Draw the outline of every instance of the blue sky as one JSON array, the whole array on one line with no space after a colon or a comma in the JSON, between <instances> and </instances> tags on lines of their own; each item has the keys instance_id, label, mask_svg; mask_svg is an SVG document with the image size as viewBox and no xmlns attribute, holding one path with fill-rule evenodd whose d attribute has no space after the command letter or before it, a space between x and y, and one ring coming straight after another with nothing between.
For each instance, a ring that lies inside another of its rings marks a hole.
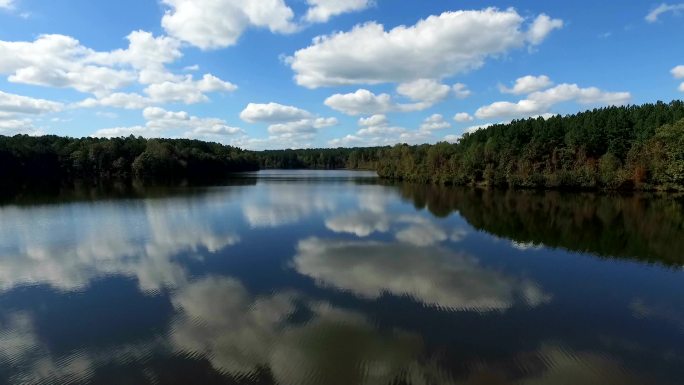
<instances>
[{"instance_id":1,"label":"blue sky","mask_svg":"<svg viewBox=\"0 0 684 385\"><path fill-rule=\"evenodd\" d=\"M54 134L70 136L98 136L193 137L252 149L298 147L361 146L384 144L454 141L464 133L490 124L524 117L571 113L599 106L681 99L684 93L684 4L644 1L589 2L386 0L125 0L114 2L83 0L0 0L0 134Z\"/></svg>"}]
</instances>

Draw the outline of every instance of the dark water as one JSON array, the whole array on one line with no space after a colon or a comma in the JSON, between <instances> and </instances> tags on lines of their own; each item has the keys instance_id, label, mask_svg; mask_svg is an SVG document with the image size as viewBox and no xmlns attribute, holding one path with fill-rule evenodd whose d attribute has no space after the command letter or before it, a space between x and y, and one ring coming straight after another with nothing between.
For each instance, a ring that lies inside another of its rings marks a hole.
<instances>
[{"instance_id":1,"label":"dark water","mask_svg":"<svg viewBox=\"0 0 684 385\"><path fill-rule=\"evenodd\" d=\"M630 196L490 191L381 183L368 174L347 172L271 172L225 186L202 188L80 190L43 195L22 194L0 205L0 383L30 384L394 384L682 384L684 376L684 205L680 196L634 195Z\"/></svg>"}]
</instances>

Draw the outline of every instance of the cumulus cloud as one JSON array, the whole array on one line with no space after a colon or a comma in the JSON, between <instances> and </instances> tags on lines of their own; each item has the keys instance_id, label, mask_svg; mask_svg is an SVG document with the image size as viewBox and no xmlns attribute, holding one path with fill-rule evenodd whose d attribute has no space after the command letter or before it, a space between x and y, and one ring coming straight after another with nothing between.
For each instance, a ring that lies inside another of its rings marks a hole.
<instances>
[{"instance_id":1,"label":"cumulus cloud","mask_svg":"<svg viewBox=\"0 0 684 385\"><path fill-rule=\"evenodd\" d=\"M476 111L475 116L481 119L498 118L518 118L542 115L548 113L550 108L559 103L571 101L587 105L623 105L629 102L631 95L629 92L611 92L603 91L595 87L581 88L575 84L560 84L552 88L542 91L533 92L527 98L514 103L505 101L497 102L491 104L480 108Z\"/></svg>"},{"instance_id":2,"label":"cumulus cloud","mask_svg":"<svg viewBox=\"0 0 684 385\"><path fill-rule=\"evenodd\" d=\"M679 13L684 11L684 3L676 4L669 4L663 3L655 8L650 12L646 15L645 20L650 23L658 22L659 17L663 14L672 12L673 13Z\"/></svg>"},{"instance_id":3,"label":"cumulus cloud","mask_svg":"<svg viewBox=\"0 0 684 385\"><path fill-rule=\"evenodd\" d=\"M32 42L16 42L0 41L0 57L4 57L0 64L0 73L9 75L8 80L12 82L61 88L72 88L82 92L105 94L134 82L136 77L134 72L95 64L90 59L95 53L91 50L81 45L76 39L62 35L42 35Z\"/></svg>"},{"instance_id":4,"label":"cumulus cloud","mask_svg":"<svg viewBox=\"0 0 684 385\"><path fill-rule=\"evenodd\" d=\"M457 83L452 86L453 91L457 98L462 99L469 97L472 93L465 84L461 83Z\"/></svg>"},{"instance_id":5,"label":"cumulus cloud","mask_svg":"<svg viewBox=\"0 0 684 385\"><path fill-rule=\"evenodd\" d=\"M264 28L276 33L290 33L295 31L298 27L293 23L294 13L282 0L162 0L162 4L169 6L162 19L162 26L169 35L206 50L227 47L235 44L244 31L250 26Z\"/></svg>"},{"instance_id":6,"label":"cumulus cloud","mask_svg":"<svg viewBox=\"0 0 684 385\"><path fill-rule=\"evenodd\" d=\"M180 50L180 42L176 39L165 36L154 37L150 32L142 31L133 31L127 37L129 44L128 48L124 49L119 49L108 52L93 52L88 56L87 61L97 64L109 66L123 65L127 65L138 71L138 79L140 83L147 84L161 82L173 79L175 76L166 70L165 65L173 62L183 56Z\"/></svg>"},{"instance_id":7,"label":"cumulus cloud","mask_svg":"<svg viewBox=\"0 0 684 385\"><path fill-rule=\"evenodd\" d=\"M250 148L276 146L306 147L308 141L312 140L319 129L334 126L340 122L334 117L325 118L316 116L308 111L297 107L273 103L266 104L249 103L241 113L240 118L244 121L252 123L269 123L268 131L270 137L262 139L250 138L246 136L237 140L233 144Z\"/></svg>"},{"instance_id":8,"label":"cumulus cloud","mask_svg":"<svg viewBox=\"0 0 684 385\"><path fill-rule=\"evenodd\" d=\"M306 21L317 23L327 22L332 17L345 13L361 11L371 6L374 2L371 0L307 0L307 3L310 7L304 17Z\"/></svg>"},{"instance_id":9,"label":"cumulus cloud","mask_svg":"<svg viewBox=\"0 0 684 385\"><path fill-rule=\"evenodd\" d=\"M329 97L325 100L324 104L333 109L352 116L364 114L379 114L387 112L393 109L394 104L390 95L385 93L377 95L366 89L360 89L353 93L343 94L336 94Z\"/></svg>"},{"instance_id":10,"label":"cumulus cloud","mask_svg":"<svg viewBox=\"0 0 684 385\"><path fill-rule=\"evenodd\" d=\"M352 116L379 114L383 114L392 111L407 112L423 110L430 107L435 103L447 96L443 94L430 96L417 88L412 84L404 84L399 86L400 92L413 100L420 100L414 103L399 103L395 102L391 95L384 93L380 94L376 94L366 89L360 89L353 93L341 94L335 94L327 98L323 103L333 109ZM436 88L441 88L441 85L435 83ZM444 86L447 90L448 95L449 86ZM422 97L428 98L424 100L419 99Z\"/></svg>"},{"instance_id":11,"label":"cumulus cloud","mask_svg":"<svg viewBox=\"0 0 684 385\"><path fill-rule=\"evenodd\" d=\"M447 135L443 138L446 141L451 143L455 143L459 141L462 137L464 133L465 134L468 133L469 134L484 129L493 125L492 123L486 123L486 124L470 126L463 130L463 134L460 135L453 134Z\"/></svg>"},{"instance_id":12,"label":"cumulus cloud","mask_svg":"<svg viewBox=\"0 0 684 385\"><path fill-rule=\"evenodd\" d=\"M61 103L19 95L7 93L0 91L0 135L12 136L18 134L23 134L35 136L44 135L45 131L41 128L36 126L37 116L61 111L65 106Z\"/></svg>"},{"instance_id":13,"label":"cumulus cloud","mask_svg":"<svg viewBox=\"0 0 684 385\"><path fill-rule=\"evenodd\" d=\"M518 95L524 94L528 94L545 89L550 87L554 84L549 77L545 75L537 76L528 75L517 79L513 87L509 88L500 84L500 91L503 93L508 93Z\"/></svg>"},{"instance_id":14,"label":"cumulus cloud","mask_svg":"<svg viewBox=\"0 0 684 385\"><path fill-rule=\"evenodd\" d=\"M0 116L0 134L3 135L9 136L17 134L23 134L35 136L44 135L45 133L42 129L35 127L34 122L30 119L16 119Z\"/></svg>"},{"instance_id":15,"label":"cumulus cloud","mask_svg":"<svg viewBox=\"0 0 684 385\"><path fill-rule=\"evenodd\" d=\"M461 123L466 122L470 122L474 120L474 119L470 114L465 112L455 114L453 119L457 122Z\"/></svg>"},{"instance_id":16,"label":"cumulus cloud","mask_svg":"<svg viewBox=\"0 0 684 385\"><path fill-rule=\"evenodd\" d=\"M135 93L114 93L98 98L88 98L80 102L74 104L75 107L85 108L104 107L110 107L128 109L142 109L152 104L153 103L151 99L142 95Z\"/></svg>"},{"instance_id":17,"label":"cumulus cloud","mask_svg":"<svg viewBox=\"0 0 684 385\"><path fill-rule=\"evenodd\" d=\"M161 83L155 83L146 88L145 92L149 95L151 99L158 103L173 102L182 102L186 104L193 104L208 101L208 97L204 94L214 92L231 92L236 90L237 86L229 82L220 79L210 74L205 74L201 80L194 81L191 75L180 81L165 81Z\"/></svg>"},{"instance_id":18,"label":"cumulus cloud","mask_svg":"<svg viewBox=\"0 0 684 385\"><path fill-rule=\"evenodd\" d=\"M677 79L680 79L684 78L684 65L678 65L671 70L672 75Z\"/></svg>"},{"instance_id":19,"label":"cumulus cloud","mask_svg":"<svg viewBox=\"0 0 684 385\"><path fill-rule=\"evenodd\" d=\"M424 120L420 127L420 130L425 131L434 131L446 129L451 127L450 123L444 119L443 115L439 114L434 114Z\"/></svg>"},{"instance_id":20,"label":"cumulus cloud","mask_svg":"<svg viewBox=\"0 0 684 385\"><path fill-rule=\"evenodd\" d=\"M675 79L680 79L684 78L684 65L678 65L671 70L671 72ZM684 82L682 82L679 87L678 90L684 92Z\"/></svg>"},{"instance_id":21,"label":"cumulus cloud","mask_svg":"<svg viewBox=\"0 0 684 385\"><path fill-rule=\"evenodd\" d=\"M526 20L513 9L501 10L494 8L489 8L479 11L465 11L447 12L421 20L413 26L399 26L388 31L380 24L373 22L355 26L352 30L314 38L312 46L296 51L288 60L298 84L310 88L357 84L373 84L391 82L403 83L423 79L439 79L481 67L488 58L498 56L516 48L538 44L555 28L562 22L542 15L535 20L529 28L525 28Z\"/></svg>"},{"instance_id":22,"label":"cumulus cloud","mask_svg":"<svg viewBox=\"0 0 684 385\"><path fill-rule=\"evenodd\" d=\"M339 241L310 238L299 242L293 264L299 273L312 277L320 285L350 292L362 298L375 299L387 293L397 296L408 296L424 304L463 311L488 311L509 309L518 302L524 302L530 306L538 306L551 298L535 284L529 281L508 276L483 266L474 258L454 253L438 247L421 247L410 244L385 243L368 241Z\"/></svg>"},{"instance_id":23,"label":"cumulus cloud","mask_svg":"<svg viewBox=\"0 0 684 385\"><path fill-rule=\"evenodd\" d=\"M243 120L250 123L264 122L271 123L278 123L299 121L299 120L311 118L312 114L305 110L293 106L289 106L276 103L261 104L255 103L249 103L245 109L241 112L240 117Z\"/></svg>"},{"instance_id":24,"label":"cumulus cloud","mask_svg":"<svg viewBox=\"0 0 684 385\"><path fill-rule=\"evenodd\" d=\"M293 134L298 133L315 133L319 129L334 126L338 124L338 120L335 118L316 118L314 119L303 119L298 121L274 124L268 127L268 132L272 134L282 134L289 133Z\"/></svg>"},{"instance_id":25,"label":"cumulus cloud","mask_svg":"<svg viewBox=\"0 0 684 385\"><path fill-rule=\"evenodd\" d=\"M414 101L428 102L433 104L442 100L446 99L451 91L451 87L443 84L435 80L429 79L419 79L414 81L400 84L397 88L398 93Z\"/></svg>"},{"instance_id":26,"label":"cumulus cloud","mask_svg":"<svg viewBox=\"0 0 684 385\"><path fill-rule=\"evenodd\" d=\"M534 45L540 44L548 35L551 32L555 29L559 29L563 27L563 21L559 19L553 19L547 15L541 13L534 21L530 27L527 33L527 38L530 43Z\"/></svg>"},{"instance_id":27,"label":"cumulus cloud","mask_svg":"<svg viewBox=\"0 0 684 385\"><path fill-rule=\"evenodd\" d=\"M19 114L41 114L61 111L65 106L61 103L42 99L38 99L20 95L12 94L0 91L0 112L5 113L8 115Z\"/></svg>"},{"instance_id":28,"label":"cumulus cloud","mask_svg":"<svg viewBox=\"0 0 684 385\"><path fill-rule=\"evenodd\" d=\"M406 143L415 144L424 143L430 139L432 131L425 129L410 130L403 127L391 125L385 114L377 114L370 117L359 119L359 130L354 134L350 134L340 138L336 138L329 141L329 145L334 147L343 146L380 146L393 145L399 143ZM435 129L444 123L439 122L438 118L432 116L432 122L429 117L424 123L424 128L431 128Z\"/></svg>"},{"instance_id":29,"label":"cumulus cloud","mask_svg":"<svg viewBox=\"0 0 684 385\"><path fill-rule=\"evenodd\" d=\"M232 135L243 132L240 128L232 127L228 125L226 121L216 118L202 118L190 115L184 111L175 112L166 110L158 107L148 107L143 110L143 116L146 121L145 126L118 127L101 129L95 132L92 136L99 137L116 137L132 135L148 137L161 137L178 136L180 131L184 131L183 136L190 137L208 135L213 136L220 135L218 136Z\"/></svg>"},{"instance_id":30,"label":"cumulus cloud","mask_svg":"<svg viewBox=\"0 0 684 385\"><path fill-rule=\"evenodd\" d=\"M211 74L206 74L197 81L190 75L176 75L169 71L166 66L182 57L181 42L174 38L166 36L155 37L151 33L143 31L134 31L127 36L128 48L109 51L96 51L84 46L77 40L71 37L62 35L42 35L32 42L13 41L0 41L0 57L4 58L0 64L0 74L7 74L10 82L60 88L71 88L94 96L72 106L77 107L96 107L101 106L134 109L139 109L149 105L170 102L196 103L208 100L207 93L224 91L228 92L236 90L236 86ZM137 83L148 86L145 90L146 96L135 93L126 93L119 90Z\"/></svg>"},{"instance_id":31,"label":"cumulus cloud","mask_svg":"<svg viewBox=\"0 0 684 385\"><path fill-rule=\"evenodd\" d=\"M366 118L360 118L358 122L360 126L368 127L379 126L383 126L388 124L388 119L386 115L382 114L377 114Z\"/></svg>"}]
</instances>

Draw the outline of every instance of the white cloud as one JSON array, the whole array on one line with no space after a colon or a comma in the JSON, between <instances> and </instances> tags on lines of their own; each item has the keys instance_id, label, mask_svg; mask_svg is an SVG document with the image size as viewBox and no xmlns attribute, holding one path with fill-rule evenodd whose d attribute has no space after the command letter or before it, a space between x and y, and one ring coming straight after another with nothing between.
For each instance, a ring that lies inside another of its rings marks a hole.
<instances>
[{"instance_id":1,"label":"white cloud","mask_svg":"<svg viewBox=\"0 0 684 385\"><path fill-rule=\"evenodd\" d=\"M336 94L329 97L325 100L324 104L336 110L352 116L357 115L381 114L389 111L393 109L393 104L392 97L388 94L384 94L377 95L366 89L360 89L353 93L343 94Z\"/></svg>"},{"instance_id":2,"label":"white cloud","mask_svg":"<svg viewBox=\"0 0 684 385\"><path fill-rule=\"evenodd\" d=\"M364 115L381 114L392 111L406 112L423 110L432 106L435 100L425 101L421 101L414 103L396 103L393 99L391 95L384 93L380 94L376 94L366 89L360 89L353 93L341 94L335 94L329 97L325 100L324 104L333 109L352 116Z\"/></svg>"},{"instance_id":3,"label":"white cloud","mask_svg":"<svg viewBox=\"0 0 684 385\"><path fill-rule=\"evenodd\" d=\"M204 102L209 100L207 93L220 92L234 92L238 87L229 82L224 81L211 74L205 74L201 80L193 80L192 76L188 75L182 80L175 79L149 85L144 91L149 96L145 96L135 93L123 93L119 92L110 94L97 98L88 98L74 105L74 106L84 108L91 108L100 106L130 109L141 109L151 105L173 102L180 102L186 104L192 104Z\"/></svg>"},{"instance_id":4,"label":"white cloud","mask_svg":"<svg viewBox=\"0 0 684 385\"><path fill-rule=\"evenodd\" d=\"M467 87L465 84L461 83L457 83L452 86L453 91L457 98L462 99L469 97L472 93Z\"/></svg>"},{"instance_id":5,"label":"white cloud","mask_svg":"<svg viewBox=\"0 0 684 385\"><path fill-rule=\"evenodd\" d=\"M684 3L676 4L669 4L663 3L648 13L645 19L647 22L652 23L656 22L661 15L669 12L678 13L684 11Z\"/></svg>"},{"instance_id":6,"label":"white cloud","mask_svg":"<svg viewBox=\"0 0 684 385\"><path fill-rule=\"evenodd\" d=\"M205 74L202 79L197 81L193 80L192 76L188 76L182 81L168 81L152 84L144 90L156 103L174 102L182 102L186 104L193 104L208 101L208 97L204 94L214 92L234 92L238 87L229 82L220 79L210 74Z\"/></svg>"},{"instance_id":7,"label":"white cloud","mask_svg":"<svg viewBox=\"0 0 684 385\"><path fill-rule=\"evenodd\" d=\"M52 112L57 112L62 110L64 106L60 103L43 99L38 99L25 96L7 93L0 91L0 111L9 114L40 114Z\"/></svg>"},{"instance_id":8,"label":"white cloud","mask_svg":"<svg viewBox=\"0 0 684 385\"><path fill-rule=\"evenodd\" d=\"M250 26L266 28L273 32L282 33L292 33L298 28L292 21L295 13L281 0L162 0L162 3L169 7L162 19L162 26L168 34L203 49L210 49L223 48L235 44L243 32Z\"/></svg>"},{"instance_id":9,"label":"white cloud","mask_svg":"<svg viewBox=\"0 0 684 385\"><path fill-rule=\"evenodd\" d=\"M561 84L544 91L538 91L531 94L526 98L515 103L503 101L494 103L480 108L476 111L475 116L480 119L499 118L503 117L510 118L520 118L546 114L552 106L559 103L573 101L582 104L593 105L623 105L629 102L631 95L629 92L609 92L603 91L595 87L581 88L575 84Z\"/></svg>"},{"instance_id":10,"label":"white cloud","mask_svg":"<svg viewBox=\"0 0 684 385\"><path fill-rule=\"evenodd\" d=\"M678 65L671 70L672 75L676 78L674 79L680 79L684 78L684 65Z\"/></svg>"},{"instance_id":11,"label":"white cloud","mask_svg":"<svg viewBox=\"0 0 684 385\"><path fill-rule=\"evenodd\" d=\"M454 116L454 120L457 122L461 123L466 122L470 122L474 120L473 116L472 116L468 113L464 112L460 112L462 113L458 113Z\"/></svg>"},{"instance_id":12,"label":"white cloud","mask_svg":"<svg viewBox=\"0 0 684 385\"><path fill-rule=\"evenodd\" d=\"M182 57L181 42L174 38L166 36L154 37L151 33L143 31L134 31L127 36L128 48L99 52L86 47L72 37L61 35L42 35L32 42L14 42L0 41L0 57L4 58L0 64L0 74L7 74L10 82L60 88L71 88L94 96L72 106L76 107L93 107L102 106L133 109L139 109L149 105L170 102L196 103L208 100L207 93L224 91L229 92L238 88L234 85L211 74L205 74L200 80L194 80L191 75L176 75L169 71L165 66ZM136 83L146 85L145 96L135 93L119 91Z\"/></svg>"},{"instance_id":13,"label":"white cloud","mask_svg":"<svg viewBox=\"0 0 684 385\"><path fill-rule=\"evenodd\" d=\"M0 55L3 59L0 63L0 73L9 75L9 81L19 83L65 88L73 88L81 92L94 93L106 93L132 83L136 77L133 72L93 64L89 59L95 52L81 45L76 39L62 35L42 35L32 42L14 42L0 41Z\"/></svg>"},{"instance_id":14,"label":"white cloud","mask_svg":"<svg viewBox=\"0 0 684 385\"><path fill-rule=\"evenodd\" d=\"M298 121L274 124L268 127L268 132L271 134L282 134L313 133L317 132L318 129L337 125L339 121L335 118L318 118L314 119L303 119Z\"/></svg>"},{"instance_id":15,"label":"white cloud","mask_svg":"<svg viewBox=\"0 0 684 385\"><path fill-rule=\"evenodd\" d=\"M104 107L111 107L127 109L142 109L153 103L151 99L136 93L113 93L100 98L88 98L75 104L75 107L85 108Z\"/></svg>"},{"instance_id":16,"label":"white cloud","mask_svg":"<svg viewBox=\"0 0 684 385\"><path fill-rule=\"evenodd\" d=\"M414 101L425 102L433 104L446 99L451 91L451 87L443 84L435 80L429 79L419 79L410 82L399 84L397 88L398 93Z\"/></svg>"},{"instance_id":17,"label":"white cloud","mask_svg":"<svg viewBox=\"0 0 684 385\"><path fill-rule=\"evenodd\" d=\"M13 9L14 5L14 0L0 0L0 8L9 9Z\"/></svg>"},{"instance_id":18,"label":"white cloud","mask_svg":"<svg viewBox=\"0 0 684 385\"><path fill-rule=\"evenodd\" d=\"M343 137L330 140L328 144L333 147L352 147L387 146L394 145L398 143L417 144L427 143L432 137L431 131L418 129L416 130L410 130L403 127L390 125L388 121L384 123L372 126L362 126L356 133L347 135Z\"/></svg>"},{"instance_id":19,"label":"white cloud","mask_svg":"<svg viewBox=\"0 0 684 385\"><path fill-rule=\"evenodd\" d=\"M293 106L289 106L276 103L261 104L253 103L249 103L245 109L241 112L240 117L243 120L250 123L265 122L279 123L288 122L292 122L310 118L313 117L311 113L305 110Z\"/></svg>"},{"instance_id":20,"label":"white cloud","mask_svg":"<svg viewBox=\"0 0 684 385\"><path fill-rule=\"evenodd\" d=\"M327 118L321 117L316 117L308 111L291 106L286 106L275 103L263 104L256 104L250 103L241 114L241 118L248 122L262 122L271 123L268 127L269 136L265 138L253 138L245 135L230 142L230 144L243 148L256 149L295 148L306 148L311 147L312 141L320 129L337 125L339 119L332 117Z\"/></svg>"},{"instance_id":21,"label":"white cloud","mask_svg":"<svg viewBox=\"0 0 684 385\"><path fill-rule=\"evenodd\" d=\"M190 136L231 136L243 132L243 130L239 128L222 125L216 125L212 126L204 127L199 127L192 130Z\"/></svg>"},{"instance_id":22,"label":"white cloud","mask_svg":"<svg viewBox=\"0 0 684 385\"><path fill-rule=\"evenodd\" d=\"M0 134L9 136L17 134L25 134L34 136L43 135L46 133L42 130L35 127L32 120L28 119L11 119L0 115Z\"/></svg>"},{"instance_id":23,"label":"white cloud","mask_svg":"<svg viewBox=\"0 0 684 385\"><path fill-rule=\"evenodd\" d=\"M185 131L182 135L186 137L207 136L217 136L234 135L243 132L241 129L229 126L225 120L214 118L202 118L190 115L186 112L182 111L176 112L170 111L157 107L148 107L143 110L143 116L146 121L145 126L120 127L101 129L95 132L92 136L99 137L117 137L131 135L138 135L146 137L164 137L179 136L178 131Z\"/></svg>"},{"instance_id":24,"label":"white cloud","mask_svg":"<svg viewBox=\"0 0 684 385\"><path fill-rule=\"evenodd\" d=\"M463 134L459 135L453 134L447 135L442 139L444 140L451 143L455 143L459 141L465 133L473 133L482 129L484 129L493 125L492 123L486 123L486 124L470 126L463 130Z\"/></svg>"},{"instance_id":25,"label":"white cloud","mask_svg":"<svg viewBox=\"0 0 684 385\"><path fill-rule=\"evenodd\" d=\"M420 127L420 130L425 131L434 131L446 129L451 127L450 123L444 119L443 115L439 114L434 114L427 118L426 118Z\"/></svg>"},{"instance_id":26,"label":"white cloud","mask_svg":"<svg viewBox=\"0 0 684 385\"><path fill-rule=\"evenodd\" d=\"M541 13L534 21L529 29L528 34L528 39L531 44L536 45L540 44L548 35L551 32L555 29L559 29L563 27L563 21L559 19L553 19L546 15Z\"/></svg>"},{"instance_id":27,"label":"white cloud","mask_svg":"<svg viewBox=\"0 0 684 385\"><path fill-rule=\"evenodd\" d=\"M373 4L373 0L307 0L307 2L310 7L304 17L306 21L318 23L327 22L330 18L344 13L360 11L367 8Z\"/></svg>"},{"instance_id":28,"label":"white cloud","mask_svg":"<svg viewBox=\"0 0 684 385\"><path fill-rule=\"evenodd\" d=\"M382 114L377 114L371 116L367 118L360 118L358 122L360 126L368 127L377 126L382 126L388 124L388 120L386 115Z\"/></svg>"},{"instance_id":29,"label":"white cloud","mask_svg":"<svg viewBox=\"0 0 684 385\"><path fill-rule=\"evenodd\" d=\"M671 72L675 79L680 79L684 78L684 65L678 65L671 70ZM684 92L684 82L682 82L679 87L678 90L682 92Z\"/></svg>"},{"instance_id":30,"label":"white cloud","mask_svg":"<svg viewBox=\"0 0 684 385\"><path fill-rule=\"evenodd\" d=\"M180 42L176 39L165 36L155 37L149 32L139 30L131 32L127 37L129 44L128 49L119 49L108 52L93 52L88 56L87 61L97 64L109 66L124 65L128 65L138 71L138 79L140 83L147 84L161 82L174 79L176 77L167 71L164 66L182 57L180 49Z\"/></svg>"},{"instance_id":31,"label":"white cloud","mask_svg":"<svg viewBox=\"0 0 684 385\"><path fill-rule=\"evenodd\" d=\"M537 76L528 75L517 79L513 87L512 88L508 88L502 85L499 86L501 92L504 93L517 94L515 95L528 94L545 89L550 87L554 84L549 77L545 75Z\"/></svg>"},{"instance_id":32,"label":"white cloud","mask_svg":"<svg viewBox=\"0 0 684 385\"><path fill-rule=\"evenodd\" d=\"M442 116L438 114L433 115L425 120L420 128L416 130L410 130L403 127L395 126L391 125L386 116L382 114L377 114L367 118L363 118L359 119L359 129L356 133L347 135L343 137L330 140L328 144L333 147L346 146L362 146L360 147L393 145L398 143L419 144L428 142L431 138L433 131L449 127L449 122L445 122Z\"/></svg>"},{"instance_id":33,"label":"white cloud","mask_svg":"<svg viewBox=\"0 0 684 385\"><path fill-rule=\"evenodd\" d=\"M298 84L310 88L357 84L373 84L389 82L410 82L419 79L439 79L481 67L487 58L499 56L513 49L540 43L552 29L556 28L560 21L538 17L527 32L524 27L526 20L513 9L502 10L488 8L480 11L467 11L445 12L438 16L431 16L412 26L399 26L386 32L382 25L375 22L358 25L348 32L341 32L315 38L311 46L297 51L287 60L296 74L295 79Z\"/></svg>"}]
</instances>

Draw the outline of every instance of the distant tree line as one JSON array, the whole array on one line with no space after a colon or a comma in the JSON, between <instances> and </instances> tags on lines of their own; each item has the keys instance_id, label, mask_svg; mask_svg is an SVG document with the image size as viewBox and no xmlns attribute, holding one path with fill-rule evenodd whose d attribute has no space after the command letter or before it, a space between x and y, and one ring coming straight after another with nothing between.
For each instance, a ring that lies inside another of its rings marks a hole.
<instances>
[{"instance_id":1,"label":"distant tree line","mask_svg":"<svg viewBox=\"0 0 684 385\"><path fill-rule=\"evenodd\" d=\"M345 169L368 170L375 170L381 157L391 147L368 147L366 148L332 148L288 150L268 150L255 153L260 163L259 164L262 169Z\"/></svg>"},{"instance_id":2,"label":"distant tree line","mask_svg":"<svg viewBox=\"0 0 684 385\"><path fill-rule=\"evenodd\" d=\"M258 170L259 166L255 154L234 147L194 140L180 139L148 139L132 137L107 139L97 138L83 138L79 139L54 136L33 137L24 135L18 135L11 137L0 136L0 179L12 181L38 181L45 182L75 179L89 179L98 180L137 177L135 178L176 179L184 178L193 179L221 177L233 172Z\"/></svg>"},{"instance_id":3,"label":"distant tree line","mask_svg":"<svg viewBox=\"0 0 684 385\"><path fill-rule=\"evenodd\" d=\"M355 148L280 150L252 152L224 145L193 140L148 139L132 137L108 139L92 138L32 137L26 136L0 137L0 179L20 178L37 180L74 178L99 179L130 177L145 178L195 178L220 177L235 172L269 168L302 169L357 169L376 170L382 178L445 185L480 185L523 188L629 189L684 189L684 101L638 106L612 107L591 110L573 115L517 120L507 124L498 124L465 135L456 143L439 143L432 145Z\"/></svg>"}]
</instances>

